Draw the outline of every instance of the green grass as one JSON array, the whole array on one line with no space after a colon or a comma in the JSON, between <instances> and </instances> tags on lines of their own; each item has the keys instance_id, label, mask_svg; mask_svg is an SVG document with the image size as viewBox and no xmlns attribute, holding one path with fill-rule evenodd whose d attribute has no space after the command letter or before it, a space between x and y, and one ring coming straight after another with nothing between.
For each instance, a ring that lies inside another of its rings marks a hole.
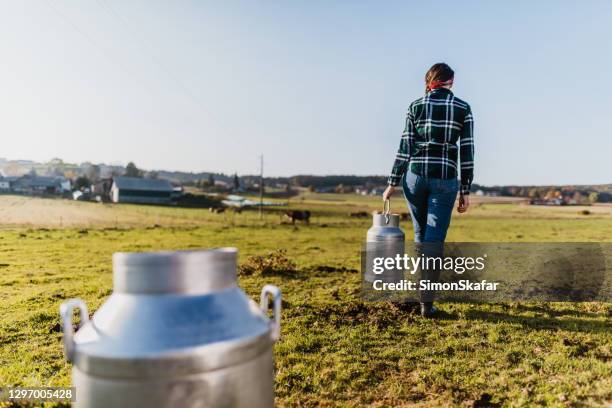
<instances>
[{"instance_id":1,"label":"green grass","mask_svg":"<svg viewBox=\"0 0 612 408\"><path fill-rule=\"evenodd\" d=\"M67 207L88 214L83 225L67 228L6 225L0 236L0 386L67 386L70 382L70 367L63 359L58 314L59 303L68 298L82 297L93 313L112 291L111 254L118 251L144 251L232 246L239 247L241 264L251 255L265 255L281 247L296 265L296 272L240 276L239 285L255 299L264 283L274 283L282 289L284 298L282 338L275 348L277 406L458 406L534 406L597 406L612 401L611 303L515 303L492 305L441 304L442 316L437 320L422 320L411 306L401 307L386 303L363 303L359 297L359 249L371 220L348 218L348 212L378 207L378 200L359 197L330 195L291 200L291 208L308 208L314 213L311 226L281 224L280 213L267 213L261 221L256 213L218 215L202 210L138 206L103 206L96 204L38 200L35 205ZM449 232L449 241L610 241L612 237L612 217L606 214L581 216L574 212L536 209L512 204L483 204L465 216L455 217ZM403 224L409 234L410 223Z\"/></svg>"}]
</instances>

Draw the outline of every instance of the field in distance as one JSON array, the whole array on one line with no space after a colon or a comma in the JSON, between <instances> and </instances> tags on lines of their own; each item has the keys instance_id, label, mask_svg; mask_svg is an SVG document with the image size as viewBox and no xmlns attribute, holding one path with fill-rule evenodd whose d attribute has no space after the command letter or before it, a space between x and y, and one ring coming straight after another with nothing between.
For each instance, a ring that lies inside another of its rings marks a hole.
<instances>
[{"instance_id":1,"label":"field in distance","mask_svg":"<svg viewBox=\"0 0 612 408\"><path fill-rule=\"evenodd\" d=\"M288 207L267 208L261 221L256 210L214 214L205 209L103 204L0 195L0 339L0 386L67 386L70 381L70 367L63 359L58 313L59 303L71 297L83 297L93 313L112 292L111 255L118 251L145 251L233 246L240 248L240 284L254 300L265 283L277 284L283 291L282 339L276 346L276 405L281 406L487 406L599 406L612 400L612 333L610 329L611 303L513 303L493 305L441 304L442 318L434 321L420 319L414 307L362 302L359 295L359 251L371 222L370 217L350 218L349 213L378 210L381 203L378 197L326 194L310 194L290 199ZM612 242L612 214L609 207L536 207L513 203L494 203L474 200L474 206L467 215L455 215L449 233L449 241ZM282 215L287 208L312 211L311 224L289 225ZM393 209L405 213L403 198L393 198ZM402 226L410 238L411 222L403 220Z\"/></svg>"},{"instance_id":2,"label":"field in distance","mask_svg":"<svg viewBox=\"0 0 612 408\"><path fill-rule=\"evenodd\" d=\"M239 216L233 217L234 213L230 211L224 215L209 214L206 208L192 209L163 206L154 206L84 202L61 199L6 195L0 195L0 227L5 228L16 227L49 228L82 227L98 228L127 227L205 225L209 223L248 223L261 221L256 209L247 210ZM612 219L612 204L598 204L590 206L535 206L527 205L525 199L509 197L479 197L472 194L471 201L472 207L467 215L454 214L455 220L486 218L512 219L531 219L535 218L558 219ZM267 208L264 214L264 222L280 222L283 212L288 209L307 209L312 211L315 219L321 222L335 222L345 219L350 213L380 211L383 203L379 197L350 194L328 194L306 193L288 200L270 199L265 200L288 204L288 206ZM392 200L392 212L408 213L404 199L397 193ZM248 197L256 201L257 197Z\"/></svg>"}]
</instances>

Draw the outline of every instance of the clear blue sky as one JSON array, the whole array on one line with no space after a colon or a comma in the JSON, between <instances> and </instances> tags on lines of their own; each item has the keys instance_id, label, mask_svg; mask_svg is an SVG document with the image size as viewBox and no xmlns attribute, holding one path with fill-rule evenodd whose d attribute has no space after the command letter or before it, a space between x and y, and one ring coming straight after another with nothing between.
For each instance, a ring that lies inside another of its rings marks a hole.
<instances>
[{"instance_id":1,"label":"clear blue sky","mask_svg":"<svg viewBox=\"0 0 612 408\"><path fill-rule=\"evenodd\" d=\"M456 70L455 93L472 104L476 122L476 183L486 184L611 183L612 179L612 1L400 1L396 2L324 1L203 1L35 0L0 4L0 90L0 132L3 142L0 157L46 160L59 156L65 160L122 163L132 160L144 168L251 173L258 172L258 154L265 153L267 175L318 174L387 174L391 167L408 104L423 94L423 74L432 63L446 61Z\"/></svg>"}]
</instances>

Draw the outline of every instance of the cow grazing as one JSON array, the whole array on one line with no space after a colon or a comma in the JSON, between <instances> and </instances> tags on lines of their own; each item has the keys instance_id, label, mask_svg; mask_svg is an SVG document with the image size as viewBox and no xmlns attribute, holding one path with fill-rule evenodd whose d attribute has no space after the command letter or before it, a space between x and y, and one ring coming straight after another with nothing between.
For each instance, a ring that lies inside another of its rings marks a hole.
<instances>
[{"instance_id":1,"label":"cow grazing","mask_svg":"<svg viewBox=\"0 0 612 408\"><path fill-rule=\"evenodd\" d=\"M310 211L291 210L286 212L285 215L286 216L291 219L293 225L295 225L296 220L298 221L302 221L307 224L309 224L310 216L311 215Z\"/></svg>"}]
</instances>

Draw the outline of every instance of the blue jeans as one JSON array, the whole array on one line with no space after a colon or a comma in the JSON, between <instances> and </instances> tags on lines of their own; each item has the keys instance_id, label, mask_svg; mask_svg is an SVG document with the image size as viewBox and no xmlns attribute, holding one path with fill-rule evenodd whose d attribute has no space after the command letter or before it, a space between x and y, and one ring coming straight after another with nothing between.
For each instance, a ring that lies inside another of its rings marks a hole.
<instances>
[{"instance_id":1,"label":"blue jeans","mask_svg":"<svg viewBox=\"0 0 612 408\"><path fill-rule=\"evenodd\" d=\"M445 179L429 178L417 175L408 170L403 180L403 190L410 209L414 231L414 239L416 243L435 242L441 243L445 240L458 190L458 179Z\"/></svg>"}]
</instances>

